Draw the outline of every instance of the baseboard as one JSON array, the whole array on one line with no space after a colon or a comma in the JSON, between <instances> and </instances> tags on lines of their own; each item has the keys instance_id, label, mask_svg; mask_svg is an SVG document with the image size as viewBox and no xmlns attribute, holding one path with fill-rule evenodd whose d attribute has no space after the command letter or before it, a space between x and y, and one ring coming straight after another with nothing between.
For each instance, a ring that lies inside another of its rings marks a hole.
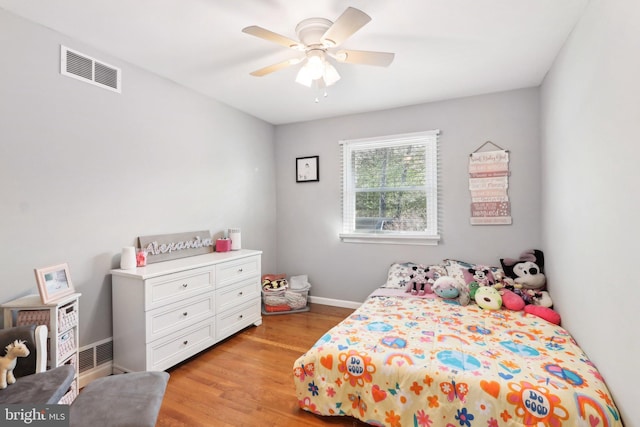
<instances>
[{"instance_id":1,"label":"baseboard","mask_svg":"<svg viewBox=\"0 0 640 427\"><path fill-rule=\"evenodd\" d=\"M129 371L119 366L114 364L113 366L112 364L112 374L115 375L124 374L129 372Z\"/></svg>"},{"instance_id":2,"label":"baseboard","mask_svg":"<svg viewBox=\"0 0 640 427\"><path fill-rule=\"evenodd\" d=\"M362 302L349 301L326 298L321 297L309 296L309 302L314 303L339 307L357 309L362 305Z\"/></svg>"},{"instance_id":3,"label":"baseboard","mask_svg":"<svg viewBox=\"0 0 640 427\"><path fill-rule=\"evenodd\" d=\"M102 365L92 369L85 373L79 375L79 387L82 388L94 380L99 378L108 376L112 374L113 368L112 363L106 363Z\"/></svg>"}]
</instances>

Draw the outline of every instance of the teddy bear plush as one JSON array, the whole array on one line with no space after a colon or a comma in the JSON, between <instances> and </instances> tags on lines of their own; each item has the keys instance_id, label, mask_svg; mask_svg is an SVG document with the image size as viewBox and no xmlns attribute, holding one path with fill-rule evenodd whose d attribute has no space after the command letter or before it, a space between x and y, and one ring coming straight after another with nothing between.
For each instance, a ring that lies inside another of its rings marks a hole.
<instances>
[{"instance_id":1,"label":"teddy bear plush","mask_svg":"<svg viewBox=\"0 0 640 427\"><path fill-rule=\"evenodd\" d=\"M413 265L412 271L409 275L409 281L406 286L406 292L409 292L413 295L418 295L422 296L428 293L433 293L432 289L432 285L435 281L434 276L434 272L431 271L430 267L426 267L422 265Z\"/></svg>"}]
</instances>

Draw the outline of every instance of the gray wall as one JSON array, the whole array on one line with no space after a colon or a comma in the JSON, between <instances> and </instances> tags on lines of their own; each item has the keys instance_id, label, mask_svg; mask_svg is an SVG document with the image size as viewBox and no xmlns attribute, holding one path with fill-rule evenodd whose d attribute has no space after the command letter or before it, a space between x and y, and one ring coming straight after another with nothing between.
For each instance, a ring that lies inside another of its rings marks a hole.
<instances>
[{"instance_id":1,"label":"gray wall","mask_svg":"<svg viewBox=\"0 0 640 427\"><path fill-rule=\"evenodd\" d=\"M384 283L388 267L393 261L409 261L436 263L447 257L498 265L500 257L517 256L521 251L541 245L540 199L539 108L538 90L534 88L446 101L384 111L276 127L278 272L290 274L308 274L312 285L311 296L348 301L363 301L372 290ZM440 146L442 199L441 242L438 246L387 245L342 243L338 237L341 226L340 176L341 172L339 140L361 138L437 129L441 130ZM468 156L488 139L511 152L511 173L509 193L512 204L513 226L470 226L469 221ZM295 183L295 157L320 155L320 181L316 183Z\"/></svg>"},{"instance_id":2,"label":"gray wall","mask_svg":"<svg viewBox=\"0 0 640 427\"><path fill-rule=\"evenodd\" d=\"M111 282L109 270L118 266L121 247L133 244L137 236L209 229L215 234L230 226L242 227L243 247L264 250L263 265L266 270L275 269L275 209L274 126L227 107L150 73L44 28L0 11L0 136L0 268L2 272L0 298L2 302L37 291L33 269L68 262L73 284L82 295L80 307L80 346L111 337ZM123 69L123 94L118 94L59 75L59 47L60 43Z\"/></svg>"},{"instance_id":3,"label":"gray wall","mask_svg":"<svg viewBox=\"0 0 640 427\"><path fill-rule=\"evenodd\" d=\"M637 398L638 370L633 369L640 348L632 322L640 295L633 271L640 210L634 186L640 181L638 133L640 74L640 4L629 0L593 0L543 85L541 101L535 88L325 120L273 127L68 38L0 11L0 180L0 267L3 271L0 302L37 291L32 269L68 261L75 287L81 292L81 346L111 336L110 268L117 266L121 246L131 245L138 235L208 229L216 233L229 226L243 227L243 246L264 250L264 272L308 273L313 284L312 296L343 301L359 301L384 281L387 267L393 261L437 262L446 257L495 264L501 256L512 256L529 247L545 249L550 289L564 323L603 373L628 423ZM341 224L339 140L418 131L441 128L442 190L442 243L437 247L345 244L336 237ZM510 190L514 223L510 226L469 226L467 155L488 139L512 151ZM59 75L60 42L123 69L123 93L118 95ZM320 183L295 184L295 157L320 155ZM229 159L240 160L236 169L230 166ZM593 272L607 272L604 279Z\"/></svg>"},{"instance_id":4,"label":"gray wall","mask_svg":"<svg viewBox=\"0 0 640 427\"><path fill-rule=\"evenodd\" d=\"M603 374L627 425L635 425L633 413L640 396L637 388L640 378L637 362L640 351L636 318L640 299L636 259L637 241L640 236L640 204L636 188L640 182L640 144L637 139L640 132L640 55L640 3L632 0L593 0L544 81L541 99L542 110L543 208L543 228L550 290L564 323Z\"/></svg>"}]
</instances>

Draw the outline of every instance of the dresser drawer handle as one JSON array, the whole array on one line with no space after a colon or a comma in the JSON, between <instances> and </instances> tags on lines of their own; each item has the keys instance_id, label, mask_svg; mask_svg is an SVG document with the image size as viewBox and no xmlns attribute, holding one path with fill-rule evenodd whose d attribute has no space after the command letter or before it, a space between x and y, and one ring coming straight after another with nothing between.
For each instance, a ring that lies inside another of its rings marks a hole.
<instances>
[{"instance_id":1,"label":"dresser drawer handle","mask_svg":"<svg viewBox=\"0 0 640 427\"><path fill-rule=\"evenodd\" d=\"M183 341L183 345L185 345L185 347L188 343L188 340L184 340L186 341Z\"/></svg>"},{"instance_id":2,"label":"dresser drawer handle","mask_svg":"<svg viewBox=\"0 0 640 427\"><path fill-rule=\"evenodd\" d=\"M238 273L242 273L243 271L242 267L241 269L240 267L238 270Z\"/></svg>"},{"instance_id":3,"label":"dresser drawer handle","mask_svg":"<svg viewBox=\"0 0 640 427\"><path fill-rule=\"evenodd\" d=\"M241 316L240 314L238 318L240 319L244 318L243 317L242 313Z\"/></svg>"},{"instance_id":4,"label":"dresser drawer handle","mask_svg":"<svg viewBox=\"0 0 640 427\"><path fill-rule=\"evenodd\" d=\"M188 287L188 283L186 283L182 284L183 289L184 288L187 288Z\"/></svg>"},{"instance_id":5,"label":"dresser drawer handle","mask_svg":"<svg viewBox=\"0 0 640 427\"><path fill-rule=\"evenodd\" d=\"M183 312L183 316L186 317L188 314L188 312Z\"/></svg>"},{"instance_id":6,"label":"dresser drawer handle","mask_svg":"<svg viewBox=\"0 0 640 427\"><path fill-rule=\"evenodd\" d=\"M238 296L242 296L243 295L243 291L240 291L238 294Z\"/></svg>"}]
</instances>

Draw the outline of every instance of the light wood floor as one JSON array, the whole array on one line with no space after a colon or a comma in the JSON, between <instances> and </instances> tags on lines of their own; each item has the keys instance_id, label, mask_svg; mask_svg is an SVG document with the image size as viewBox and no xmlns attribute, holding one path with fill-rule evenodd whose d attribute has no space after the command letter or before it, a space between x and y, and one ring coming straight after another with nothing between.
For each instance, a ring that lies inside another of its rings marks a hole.
<instances>
[{"instance_id":1,"label":"light wood floor","mask_svg":"<svg viewBox=\"0 0 640 427\"><path fill-rule=\"evenodd\" d=\"M201 426L261 426L362 426L367 425L350 417L320 417L299 409L294 387L292 371L294 361L308 349L329 329L354 311L350 309L311 304L311 311L279 315L263 315L263 324L258 327L250 327L180 365L168 371L171 375L157 422L157 427L182 426L196 427Z\"/></svg>"}]
</instances>

